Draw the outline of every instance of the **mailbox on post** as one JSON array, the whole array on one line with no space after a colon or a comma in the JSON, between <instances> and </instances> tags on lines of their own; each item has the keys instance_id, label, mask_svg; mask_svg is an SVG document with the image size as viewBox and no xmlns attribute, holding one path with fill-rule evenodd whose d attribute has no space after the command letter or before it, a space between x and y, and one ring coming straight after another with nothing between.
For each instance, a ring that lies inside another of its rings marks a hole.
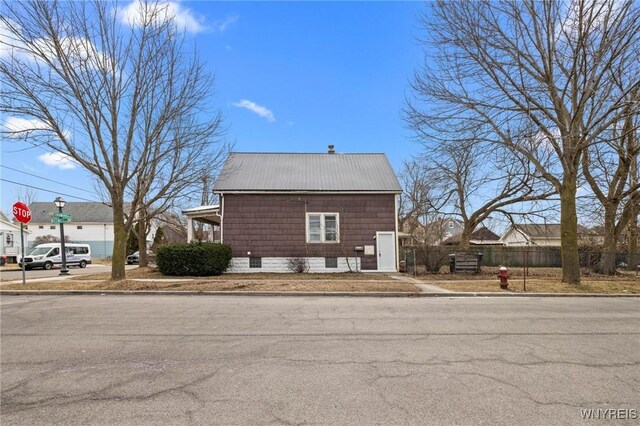
<instances>
[{"instance_id":1,"label":"mailbox on post","mask_svg":"<svg viewBox=\"0 0 640 426\"><path fill-rule=\"evenodd\" d=\"M364 246L355 246L354 249L356 260L356 272L359 272L360 268L359 267L359 253L364 252Z\"/></svg>"}]
</instances>

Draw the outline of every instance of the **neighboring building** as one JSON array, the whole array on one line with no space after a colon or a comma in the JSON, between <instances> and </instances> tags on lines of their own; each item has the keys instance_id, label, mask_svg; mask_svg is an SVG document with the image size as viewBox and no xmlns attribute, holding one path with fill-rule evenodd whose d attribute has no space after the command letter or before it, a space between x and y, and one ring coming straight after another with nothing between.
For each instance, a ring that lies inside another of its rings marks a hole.
<instances>
[{"instance_id":1,"label":"neighboring building","mask_svg":"<svg viewBox=\"0 0 640 426\"><path fill-rule=\"evenodd\" d=\"M18 257L21 255L21 246L20 225L19 223L15 223L4 214L5 213L0 212L0 256L7 256L8 262L16 262ZM28 240L30 236L30 231L25 227L24 237L25 247L27 247Z\"/></svg>"},{"instance_id":2,"label":"neighboring building","mask_svg":"<svg viewBox=\"0 0 640 426\"><path fill-rule=\"evenodd\" d=\"M114 238L113 212L111 207L99 202L66 202L63 212L71 214L71 221L64 225L64 232L70 242L90 244L93 258L110 258L113 252ZM53 202L34 202L29 205L32 215L32 220L29 224L29 229L32 233L29 242L29 247L33 247L36 238L50 235L60 239L60 225L51 223L53 213L58 211ZM151 229L147 237L148 248L152 244L156 229L155 223L152 223Z\"/></svg>"},{"instance_id":3,"label":"neighboring building","mask_svg":"<svg viewBox=\"0 0 640 426\"><path fill-rule=\"evenodd\" d=\"M64 225L65 234L71 242L90 244L93 258L105 258L112 257L114 237L113 216L112 207L98 202L67 202L62 212L71 214L71 221ZM30 248L35 244L35 238L50 235L60 239L60 225L51 223L52 214L58 210L52 201L48 202L34 202L29 205L32 213L32 220L29 224L29 229L32 233L30 240Z\"/></svg>"},{"instance_id":4,"label":"neighboring building","mask_svg":"<svg viewBox=\"0 0 640 426\"><path fill-rule=\"evenodd\" d=\"M351 270L396 271L398 265L396 237L397 233L397 197L402 190L385 154L335 154L331 145L328 154L281 153L232 153L226 161L221 174L214 186L214 192L220 195L220 206L202 207L188 211L189 221L203 219L220 225L221 240L232 248L233 261L229 272L288 272L288 261L297 258L307 258L310 272L335 272Z\"/></svg>"},{"instance_id":5,"label":"neighboring building","mask_svg":"<svg viewBox=\"0 0 640 426\"><path fill-rule=\"evenodd\" d=\"M515 224L508 228L501 240L505 246L550 246L559 247L561 239L560 234L561 228L561 224Z\"/></svg>"},{"instance_id":6,"label":"neighboring building","mask_svg":"<svg viewBox=\"0 0 640 426\"><path fill-rule=\"evenodd\" d=\"M471 233L470 238L469 245L503 245L503 243L500 239L500 237L489 229L485 227L482 227ZM442 245L456 245L460 243L461 239L461 233L460 233L448 238L442 242Z\"/></svg>"},{"instance_id":7,"label":"neighboring building","mask_svg":"<svg viewBox=\"0 0 640 426\"><path fill-rule=\"evenodd\" d=\"M542 246L561 247L561 224L515 224L510 227L500 239L506 246ZM578 224L578 239L580 244L602 244L603 238L596 232Z\"/></svg>"},{"instance_id":8,"label":"neighboring building","mask_svg":"<svg viewBox=\"0 0 640 426\"><path fill-rule=\"evenodd\" d=\"M442 218L431 221L425 224L410 216L404 220L400 230L402 231L401 237L406 241L403 245L419 244L417 245L440 245L446 240L462 232L463 226L462 222L453 218Z\"/></svg>"}]
</instances>

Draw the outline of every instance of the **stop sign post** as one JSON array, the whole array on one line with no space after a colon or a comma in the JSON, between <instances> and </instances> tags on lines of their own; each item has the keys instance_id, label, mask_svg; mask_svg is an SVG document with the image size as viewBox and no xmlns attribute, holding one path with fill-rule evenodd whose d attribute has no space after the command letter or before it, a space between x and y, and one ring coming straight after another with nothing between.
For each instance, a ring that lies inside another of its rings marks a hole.
<instances>
[{"instance_id":1,"label":"stop sign post","mask_svg":"<svg viewBox=\"0 0 640 426\"><path fill-rule=\"evenodd\" d=\"M31 211L27 205L21 202L16 202L13 206L13 212L14 216L20 223L21 249L21 257L22 279L24 285L26 283L25 274L25 265L24 242L24 224L31 222L32 216Z\"/></svg>"}]
</instances>

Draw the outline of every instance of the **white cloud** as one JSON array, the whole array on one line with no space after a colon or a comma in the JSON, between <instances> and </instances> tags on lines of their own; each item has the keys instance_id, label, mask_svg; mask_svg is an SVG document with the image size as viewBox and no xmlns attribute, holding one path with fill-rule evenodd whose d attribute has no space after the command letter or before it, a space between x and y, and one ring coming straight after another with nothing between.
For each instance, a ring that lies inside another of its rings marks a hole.
<instances>
[{"instance_id":1,"label":"white cloud","mask_svg":"<svg viewBox=\"0 0 640 426\"><path fill-rule=\"evenodd\" d=\"M61 169L74 169L78 164L69 156L65 154L57 152L51 152L40 155L38 158L41 162L48 166L57 167Z\"/></svg>"},{"instance_id":2,"label":"white cloud","mask_svg":"<svg viewBox=\"0 0 640 426\"><path fill-rule=\"evenodd\" d=\"M42 121L35 119L28 119L10 116L11 117L6 118L3 124L2 129L3 133L6 132L8 137L22 137L31 132L42 130L50 130L50 127Z\"/></svg>"},{"instance_id":3,"label":"white cloud","mask_svg":"<svg viewBox=\"0 0 640 426\"><path fill-rule=\"evenodd\" d=\"M32 52L32 46L28 43L24 42L21 37L22 28L16 23L5 17L0 20L0 58L5 59L13 58L21 62L35 65L35 61L39 59L35 57Z\"/></svg>"},{"instance_id":4,"label":"white cloud","mask_svg":"<svg viewBox=\"0 0 640 426\"><path fill-rule=\"evenodd\" d=\"M70 60L72 64L76 64L79 66L87 66L96 69L102 69L106 70L110 69L109 60L109 56L100 51L90 40L84 38L68 37L62 37L60 40L60 46L63 50L66 57ZM34 52L42 52L46 56L47 54L52 62L56 62L59 55L56 51L56 47L50 39L43 38L35 40L31 43Z\"/></svg>"},{"instance_id":5,"label":"white cloud","mask_svg":"<svg viewBox=\"0 0 640 426\"><path fill-rule=\"evenodd\" d=\"M0 134L5 137L12 139L22 139L30 137L35 132L39 132L38 135L43 135L46 133L53 138L57 139L57 135L55 135L51 127L43 121L31 118L24 118L12 116L6 118L0 127ZM65 138L70 138L71 134L68 130L64 130L63 133Z\"/></svg>"},{"instance_id":6,"label":"white cloud","mask_svg":"<svg viewBox=\"0 0 640 426\"><path fill-rule=\"evenodd\" d=\"M44 63L47 61L58 62L57 47L50 38L40 38L24 42L21 38L21 27L9 19L0 22L0 41L0 58L7 58L12 57L23 63L35 65ZM72 64L92 67L98 69L109 69L109 56L103 53L89 39L74 37L60 37L60 46L67 58Z\"/></svg>"},{"instance_id":7,"label":"white cloud","mask_svg":"<svg viewBox=\"0 0 640 426\"><path fill-rule=\"evenodd\" d=\"M565 19L560 22L557 28L561 31L556 36L564 35L569 41L576 42L581 32L585 32L589 33L591 38L595 35L599 35L605 30L606 26L611 25L615 20L619 19L618 15L622 12L621 7L621 2L610 0L595 0L586 4L579 2L568 2Z\"/></svg>"},{"instance_id":8,"label":"white cloud","mask_svg":"<svg viewBox=\"0 0 640 426\"><path fill-rule=\"evenodd\" d=\"M243 99L231 105L238 107L247 109L255 113L261 117L266 118L270 122L275 122L276 120L272 111L263 106L257 104L249 100Z\"/></svg>"},{"instance_id":9,"label":"white cloud","mask_svg":"<svg viewBox=\"0 0 640 426\"><path fill-rule=\"evenodd\" d=\"M183 7L180 3L173 1L160 2L152 4L146 3L142 0L135 0L118 11L118 15L121 22L135 27L141 25L142 18L145 14L145 6L147 8L146 13L155 15L155 21L165 22L172 19L175 24L179 29L194 33L198 33L203 31L207 28L204 24L204 17L195 15L190 9ZM152 6L156 10L150 10ZM226 29L229 24L224 27Z\"/></svg>"},{"instance_id":10,"label":"white cloud","mask_svg":"<svg viewBox=\"0 0 640 426\"><path fill-rule=\"evenodd\" d=\"M227 29L238 21L239 17L238 15L230 15L232 16L227 16L224 20L218 21L213 22L213 27L216 31L221 32L225 32Z\"/></svg>"}]
</instances>

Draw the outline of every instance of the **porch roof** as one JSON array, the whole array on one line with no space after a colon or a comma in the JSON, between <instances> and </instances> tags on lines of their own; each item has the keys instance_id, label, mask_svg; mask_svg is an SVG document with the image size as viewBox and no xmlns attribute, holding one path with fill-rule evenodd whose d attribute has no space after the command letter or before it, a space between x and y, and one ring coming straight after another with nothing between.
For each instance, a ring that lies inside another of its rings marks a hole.
<instances>
[{"instance_id":1,"label":"porch roof","mask_svg":"<svg viewBox=\"0 0 640 426\"><path fill-rule=\"evenodd\" d=\"M187 218L209 224L219 226L221 222L220 211L220 205L209 205L207 206L200 206L183 210L182 213L187 216Z\"/></svg>"}]
</instances>

